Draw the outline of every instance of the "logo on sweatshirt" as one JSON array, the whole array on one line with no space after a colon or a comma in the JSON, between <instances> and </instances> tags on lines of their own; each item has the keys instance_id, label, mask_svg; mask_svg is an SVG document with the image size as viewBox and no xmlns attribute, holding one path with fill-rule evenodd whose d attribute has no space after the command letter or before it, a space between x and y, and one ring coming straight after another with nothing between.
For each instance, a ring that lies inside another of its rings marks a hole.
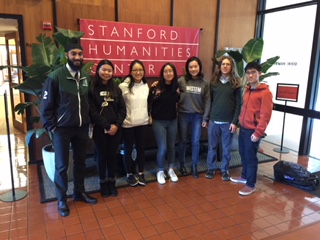
<instances>
[{"instance_id":1,"label":"logo on sweatshirt","mask_svg":"<svg viewBox=\"0 0 320 240\"><path fill-rule=\"evenodd\" d=\"M186 92L196 94L201 94L201 87L191 86L186 86Z\"/></svg>"}]
</instances>

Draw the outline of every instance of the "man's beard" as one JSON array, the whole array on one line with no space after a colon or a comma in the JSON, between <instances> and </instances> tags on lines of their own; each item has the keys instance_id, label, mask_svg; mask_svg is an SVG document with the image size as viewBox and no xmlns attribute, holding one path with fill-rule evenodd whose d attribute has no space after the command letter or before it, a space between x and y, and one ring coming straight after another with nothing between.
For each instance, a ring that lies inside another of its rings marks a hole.
<instances>
[{"instance_id":1,"label":"man's beard","mask_svg":"<svg viewBox=\"0 0 320 240\"><path fill-rule=\"evenodd\" d=\"M81 70L83 64L83 60L77 60L82 63L79 65L75 65L73 61L69 59L67 60L68 64L73 71L77 71Z\"/></svg>"}]
</instances>

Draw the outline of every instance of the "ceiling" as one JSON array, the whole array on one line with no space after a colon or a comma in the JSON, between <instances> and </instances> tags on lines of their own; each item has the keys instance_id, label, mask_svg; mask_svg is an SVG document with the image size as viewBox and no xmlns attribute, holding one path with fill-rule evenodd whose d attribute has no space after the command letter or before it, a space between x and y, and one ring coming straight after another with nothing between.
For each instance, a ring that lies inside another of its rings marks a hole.
<instances>
[{"instance_id":1,"label":"ceiling","mask_svg":"<svg viewBox=\"0 0 320 240\"><path fill-rule=\"evenodd\" d=\"M18 21L16 19L0 18L0 37L3 37L4 35L4 34L16 31L18 31Z\"/></svg>"}]
</instances>

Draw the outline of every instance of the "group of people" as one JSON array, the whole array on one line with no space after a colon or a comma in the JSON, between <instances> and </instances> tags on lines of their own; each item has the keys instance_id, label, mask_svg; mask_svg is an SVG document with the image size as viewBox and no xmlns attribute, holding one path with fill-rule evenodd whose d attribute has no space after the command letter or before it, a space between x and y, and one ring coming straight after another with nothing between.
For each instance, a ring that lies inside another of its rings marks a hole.
<instances>
[{"instance_id":1,"label":"group of people","mask_svg":"<svg viewBox=\"0 0 320 240\"><path fill-rule=\"evenodd\" d=\"M69 150L71 145L74 155L74 185L73 200L93 204L97 203L97 199L87 194L84 187L84 175L89 123L94 124L93 135L101 196L106 197L119 195L116 186L116 157L119 144L123 141L124 151L124 163L127 175L126 180L131 186L146 185L144 173L145 157L144 147L146 142L149 120L152 116L152 127L158 148L156 157L158 166L157 181L161 184L165 184L168 175L171 182L178 182L178 177L173 167L175 159L177 136L179 137L178 152L181 176L187 175L187 169L185 165L186 149L189 141L191 146L191 173L194 178L199 178L198 167L200 146L201 128L208 128L208 153L207 158L208 170L205 177L212 180L217 170L217 151L221 142L222 152L222 163L221 168L223 180L246 184L239 194L248 195L254 192L257 175L257 153L260 140L263 135L271 116L272 108L272 95L267 85L259 82L262 67L256 62L248 63L245 69L249 84L243 93L241 82L235 71L234 63L230 57L224 56L219 63L212 80L209 82L204 79L202 71L202 63L198 57L190 57L185 63L185 75L179 78L175 66L171 63L164 64L161 70L159 79L149 88L146 80L144 64L138 60L131 61L129 73L118 87L113 78L114 66L110 60L101 60L96 67L96 72L92 79L82 70L83 56L82 46L76 42L70 42L65 49L67 64L50 73L44 85L41 106L41 115L45 129L53 133L53 139L55 150L55 175L54 180L58 202L58 211L61 216L68 216L70 212L67 202L67 174ZM239 148L243 166L241 176L237 177L230 177L228 169L231 158L230 151L232 137L240 123ZM166 170L165 158L168 162L168 170Z\"/></svg>"}]
</instances>

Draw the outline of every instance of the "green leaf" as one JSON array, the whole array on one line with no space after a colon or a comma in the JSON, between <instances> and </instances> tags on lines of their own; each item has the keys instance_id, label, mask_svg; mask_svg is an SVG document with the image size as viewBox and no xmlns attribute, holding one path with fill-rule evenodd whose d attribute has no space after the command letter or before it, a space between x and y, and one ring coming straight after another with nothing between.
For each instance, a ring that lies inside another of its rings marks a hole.
<instances>
[{"instance_id":1,"label":"green leaf","mask_svg":"<svg viewBox=\"0 0 320 240\"><path fill-rule=\"evenodd\" d=\"M40 34L37 38L37 39L40 44L33 43L31 47L32 49L32 55L33 63L36 64L40 64L48 66L52 65L55 58L56 58L57 52L57 48L55 44L51 38L44 35L45 34Z\"/></svg>"},{"instance_id":2,"label":"green leaf","mask_svg":"<svg viewBox=\"0 0 320 240\"><path fill-rule=\"evenodd\" d=\"M235 61L236 62L241 62L243 61L243 57L241 53L237 50L236 51L232 50L231 50L227 52L231 58L232 57Z\"/></svg>"},{"instance_id":3,"label":"green leaf","mask_svg":"<svg viewBox=\"0 0 320 240\"><path fill-rule=\"evenodd\" d=\"M20 103L18 104L14 107L14 111L18 113L16 114L23 115L25 113L25 109L28 107L33 105L33 103L31 102L23 102L25 103Z\"/></svg>"},{"instance_id":4,"label":"green leaf","mask_svg":"<svg viewBox=\"0 0 320 240\"><path fill-rule=\"evenodd\" d=\"M263 39L259 38L255 38L248 41L243 48L241 53L245 62L247 63L259 60L261 58L263 49L264 43Z\"/></svg>"},{"instance_id":5,"label":"green leaf","mask_svg":"<svg viewBox=\"0 0 320 240\"><path fill-rule=\"evenodd\" d=\"M280 73L278 72L270 72L265 74L264 74L259 77L259 81L261 82L262 81L266 78L268 77L280 75Z\"/></svg>"},{"instance_id":6,"label":"green leaf","mask_svg":"<svg viewBox=\"0 0 320 240\"><path fill-rule=\"evenodd\" d=\"M38 81L41 79L37 79L33 78L32 79L28 79L20 84L14 87L14 89L16 89L24 93L29 94L30 94L37 97L39 99L41 98L43 83L44 82Z\"/></svg>"},{"instance_id":7,"label":"green leaf","mask_svg":"<svg viewBox=\"0 0 320 240\"><path fill-rule=\"evenodd\" d=\"M244 62L242 61L238 62L235 63L236 67L236 70L240 78L242 78L244 75Z\"/></svg>"},{"instance_id":8,"label":"green leaf","mask_svg":"<svg viewBox=\"0 0 320 240\"><path fill-rule=\"evenodd\" d=\"M119 78L114 78L114 82L118 85L121 83L121 79Z\"/></svg>"},{"instance_id":9,"label":"green leaf","mask_svg":"<svg viewBox=\"0 0 320 240\"><path fill-rule=\"evenodd\" d=\"M27 146L29 146L30 142L35 134L36 139L37 138L40 138L44 133L48 138L47 134L48 135L47 131L43 128L36 128L38 129L34 129L27 131L26 136L26 137L25 141Z\"/></svg>"},{"instance_id":10,"label":"green leaf","mask_svg":"<svg viewBox=\"0 0 320 240\"><path fill-rule=\"evenodd\" d=\"M221 57L222 56L228 52L225 50L218 50L216 54L215 55L215 59L217 59Z\"/></svg>"},{"instance_id":11,"label":"green leaf","mask_svg":"<svg viewBox=\"0 0 320 240\"><path fill-rule=\"evenodd\" d=\"M67 29L59 28L57 26L57 29L58 31L54 33L54 38L59 44L65 48L65 47L70 40L72 38L76 38L80 39L84 34L84 32L79 31L75 31Z\"/></svg>"},{"instance_id":12,"label":"green leaf","mask_svg":"<svg viewBox=\"0 0 320 240\"><path fill-rule=\"evenodd\" d=\"M267 59L267 61L265 61L265 62L261 64L263 74L264 73L266 73L269 69L270 68L277 62L280 57L278 56L275 57Z\"/></svg>"},{"instance_id":13,"label":"green leaf","mask_svg":"<svg viewBox=\"0 0 320 240\"><path fill-rule=\"evenodd\" d=\"M33 123L39 123L41 121L41 117L39 116L31 116L30 118L30 122Z\"/></svg>"},{"instance_id":14,"label":"green leaf","mask_svg":"<svg viewBox=\"0 0 320 240\"><path fill-rule=\"evenodd\" d=\"M30 79L33 78L33 80L35 80L39 77L41 77L43 83L49 73L53 70L52 69L50 66L42 64L32 64L32 65L25 67L24 70L26 72L26 76Z\"/></svg>"},{"instance_id":15,"label":"green leaf","mask_svg":"<svg viewBox=\"0 0 320 240\"><path fill-rule=\"evenodd\" d=\"M82 68L84 71L90 75L93 74L91 72L92 68L94 65L94 63L92 62L88 62L87 64L86 62Z\"/></svg>"},{"instance_id":16,"label":"green leaf","mask_svg":"<svg viewBox=\"0 0 320 240\"><path fill-rule=\"evenodd\" d=\"M34 128L33 130L31 130L27 131L25 141L25 142L28 147L30 143L35 132Z\"/></svg>"}]
</instances>

